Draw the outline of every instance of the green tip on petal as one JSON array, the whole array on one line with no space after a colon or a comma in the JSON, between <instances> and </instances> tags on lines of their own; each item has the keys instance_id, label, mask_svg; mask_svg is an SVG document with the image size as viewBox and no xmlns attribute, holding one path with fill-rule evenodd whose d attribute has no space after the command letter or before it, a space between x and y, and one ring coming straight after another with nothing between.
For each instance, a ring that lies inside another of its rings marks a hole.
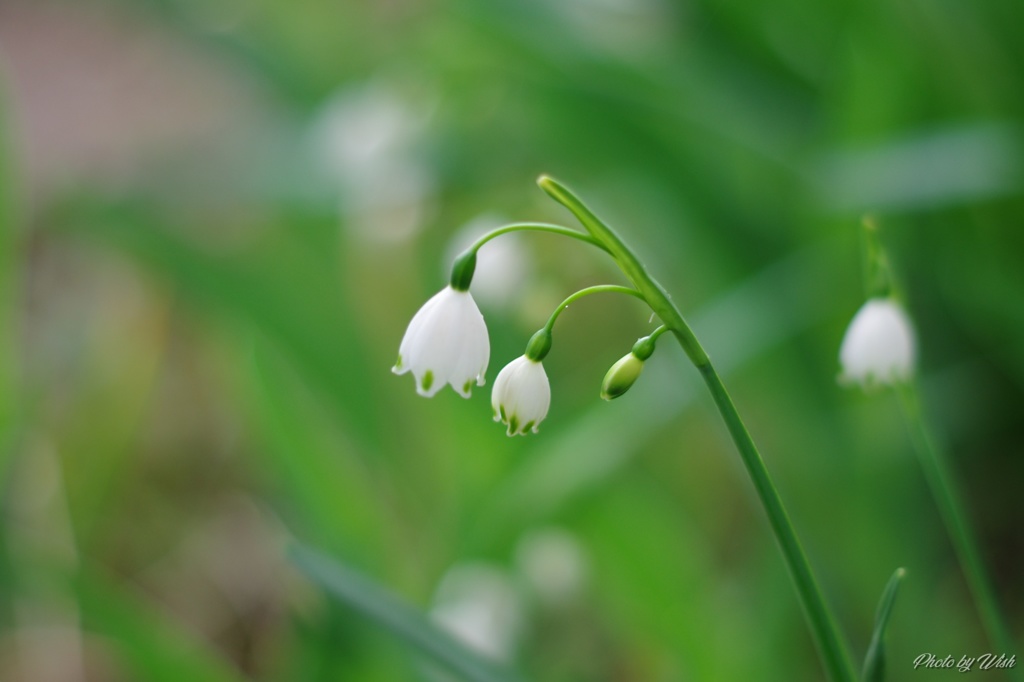
<instances>
[{"instance_id":1,"label":"green tip on petal","mask_svg":"<svg viewBox=\"0 0 1024 682\"><path fill-rule=\"evenodd\" d=\"M468 380L463 386L463 393L468 394L470 393L473 385L473 380Z\"/></svg>"},{"instance_id":2,"label":"green tip on petal","mask_svg":"<svg viewBox=\"0 0 1024 682\"><path fill-rule=\"evenodd\" d=\"M519 419L514 415L508 420L508 435L516 435L519 431Z\"/></svg>"},{"instance_id":3,"label":"green tip on petal","mask_svg":"<svg viewBox=\"0 0 1024 682\"><path fill-rule=\"evenodd\" d=\"M401 370L403 365L403 357L399 354L394 365L393 370L397 372Z\"/></svg>"},{"instance_id":4,"label":"green tip on petal","mask_svg":"<svg viewBox=\"0 0 1024 682\"><path fill-rule=\"evenodd\" d=\"M432 370L427 370L423 376L421 382L421 386L423 391L429 391L432 385L434 380L434 376Z\"/></svg>"}]
</instances>

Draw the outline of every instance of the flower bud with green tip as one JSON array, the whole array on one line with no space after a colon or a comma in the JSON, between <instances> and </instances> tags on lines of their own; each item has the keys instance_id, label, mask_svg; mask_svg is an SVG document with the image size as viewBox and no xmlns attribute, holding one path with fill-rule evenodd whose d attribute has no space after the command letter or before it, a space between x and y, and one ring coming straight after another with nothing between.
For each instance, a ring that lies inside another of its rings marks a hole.
<instances>
[{"instance_id":1,"label":"flower bud with green tip","mask_svg":"<svg viewBox=\"0 0 1024 682\"><path fill-rule=\"evenodd\" d=\"M665 328L661 327L649 336L638 339L631 352L616 362L607 372L602 383L601 398L605 400L612 400L624 394L634 384L641 374L645 362L653 353L657 336L664 332Z\"/></svg>"}]
</instances>

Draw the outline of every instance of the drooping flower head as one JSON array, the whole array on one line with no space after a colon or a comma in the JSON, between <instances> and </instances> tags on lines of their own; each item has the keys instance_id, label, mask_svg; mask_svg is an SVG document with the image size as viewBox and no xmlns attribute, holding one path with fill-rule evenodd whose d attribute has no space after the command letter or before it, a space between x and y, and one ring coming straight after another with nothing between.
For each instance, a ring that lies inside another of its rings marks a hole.
<instances>
[{"instance_id":1,"label":"drooping flower head","mask_svg":"<svg viewBox=\"0 0 1024 682\"><path fill-rule=\"evenodd\" d=\"M432 397L447 383L463 397L469 398L473 384L483 385L490 352L488 332L482 315L468 290L461 290L449 285L426 302L411 320L400 345L398 359L392 371L397 374L412 372L416 380L417 392L426 397Z\"/></svg>"},{"instance_id":2,"label":"drooping flower head","mask_svg":"<svg viewBox=\"0 0 1024 682\"><path fill-rule=\"evenodd\" d=\"M864 386L879 384L891 384L908 380L913 372L916 353L916 343L912 323L903 308L892 298L871 298L858 311L847 329L840 348L839 358L842 369L841 381L859 383Z\"/></svg>"},{"instance_id":3,"label":"drooping flower head","mask_svg":"<svg viewBox=\"0 0 1024 682\"><path fill-rule=\"evenodd\" d=\"M550 384L542 363L539 359L531 359L527 354L515 359L503 368L495 380L492 392L492 406L495 421L499 421L507 425L507 436L521 435L531 431L536 433L540 422L546 417L550 404Z\"/></svg>"}]
</instances>

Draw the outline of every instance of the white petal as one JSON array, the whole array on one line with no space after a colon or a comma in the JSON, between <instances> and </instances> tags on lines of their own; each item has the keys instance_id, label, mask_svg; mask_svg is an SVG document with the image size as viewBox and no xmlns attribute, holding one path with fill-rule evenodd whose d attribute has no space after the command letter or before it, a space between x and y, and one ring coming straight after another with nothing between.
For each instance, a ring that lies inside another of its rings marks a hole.
<instances>
[{"instance_id":1,"label":"white petal","mask_svg":"<svg viewBox=\"0 0 1024 682\"><path fill-rule=\"evenodd\" d=\"M463 336L461 340L461 353L449 379L452 388L465 397L469 397L472 384L483 385L485 372L489 361L489 339L484 319L472 298L467 293L465 301L462 305L460 325Z\"/></svg>"},{"instance_id":2,"label":"white petal","mask_svg":"<svg viewBox=\"0 0 1024 682\"><path fill-rule=\"evenodd\" d=\"M915 337L912 325L904 310L894 300L877 298L866 302L853 318L844 336L839 355L843 379L867 385L878 383L890 384L908 379L913 371L915 356Z\"/></svg>"},{"instance_id":3,"label":"white petal","mask_svg":"<svg viewBox=\"0 0 1024 682\"><path fill-rule=\"evenodd\" d=\"M457 361L458 348L453 343L457 335L457 310L449 292L455 293L447 287L435 296L436 302L429 309L424 305L424 314L412 332L407 348L407 361L416 380L417 393L426 397L433 397L445 384L453 366Z\"/></svg>"},{"instance_id":4,"label":"white petal","mask_svg":"<svg viewBox=\"0 0 1024 682\"><path fill-rule=\"evenodd\" d=\"M425 325L427 319L431 317L432 311L445 300L444 292L448 289L444 289L433 296L419 309L410 322L403 337L399 351L399 359L394 369L396 374L404 374L412 369L411 359L413 347L417 346L417 342Z\"/></svg>"}]
</instances>

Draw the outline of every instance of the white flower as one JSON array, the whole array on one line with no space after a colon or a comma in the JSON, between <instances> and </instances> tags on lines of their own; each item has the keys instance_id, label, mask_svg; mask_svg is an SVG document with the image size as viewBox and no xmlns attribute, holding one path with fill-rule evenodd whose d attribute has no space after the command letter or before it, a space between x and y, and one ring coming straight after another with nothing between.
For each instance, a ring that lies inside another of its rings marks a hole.
<instances>
[{"instance_id":1,"label":"white flower","mask_svg":"<svg viewBox=\"0 0 1024 682\"><path fill-rule=\"evenodd\" d=\"M515 552L516 563L527 584L546 605L553 607L563 606L579 596L586 584L589 570L587 555L580 543L572 533L560 528L550 527L531 531L519 540Z\"/></svg>"},{"instance_id":2,"label":"white flower","mask_svg":"<svg viewBox=\"0 0 1024 682\"><path fill-rule=\"evenodd\" d=\"M344 226L364 240L398 242L409 238L424 226L431 208L431 200L436 191L436 177L416 152L424 137L432 108L429 103L412 98L401 83L379 78L341 91L326 102L309 131L309 146L325 186L324 190L336 195Z\"/></svg>"},{"instance_id":3,"label":"white flower","mask_svg":"<svg viewBox=\"0 0 1024 682\"><path fill-rule=\"evenodd\" d=\"M910 319L899 304L888 298L875 298L867 301L856 314L848 327L841 345L839 357L842 369L841 380L855 382L868 386L876 383L891 384L909 379L913 370L915 358L915 336Z\"/></svg>"},{"instance_id":4,"label":"white flower","mask_svg":"<svg viewBox=\"0 0 1024 682\"><path fill-rule=\"evenodd\" d=\"M482 563L459 564L446 572L437 590L430 614L431 619L466 645L479 653L499 661L507 661L512 657L523 630L524 621L521 595L510 575L499 567Z\"/></svg>"},{"instance_id":5,"label":"white flower","mask_svg":"<svg viewBox=\"0 0 1024 682\"><path fill-rule=\"evenodd\" d=\"M523 434L531 430L536 434L539 423L546 417L550 403L550 384L541 362L531 359L524 355L512 361L502 369L495 380L492 392L492 405L495 421L501 421L508 426L507 432L509 436Z\"/></svg>"},{"instance_id":6,"label":"white flower","mask_svg":"<svg viewBox=\"0 0 1024 682\"><path fill-rule=\"evenodd\" d=\"M463 397L469 397L473 383L483 385L490 352L488 333L483 317L469 292L457 290L447 286L423 305L410 322L400 346L398 359L392 371L397 374L413 371L418 393L430 398L447 383Z\"/></svg>"}]
</instances>

